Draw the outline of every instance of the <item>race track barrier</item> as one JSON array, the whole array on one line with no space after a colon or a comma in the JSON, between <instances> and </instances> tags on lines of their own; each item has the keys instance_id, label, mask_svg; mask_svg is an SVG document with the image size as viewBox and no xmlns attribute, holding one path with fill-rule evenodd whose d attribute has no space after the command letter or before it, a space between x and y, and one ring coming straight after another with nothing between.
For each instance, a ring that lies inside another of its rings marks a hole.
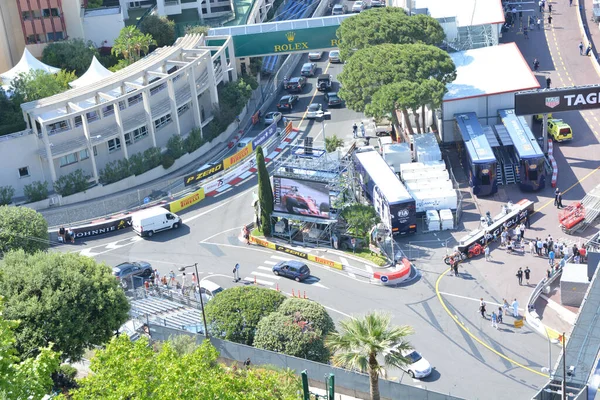
<instances>
[{"instance_id":1,"label":"race track barrier","mask_svg":"<svg viewBox=\"0 0 600 400\"><path fill-rule=\"evenodd\" d=\"M556 188L557 180L558 169L556 161L553 155L553 142L550 138L548 141L548 155L553 169L552 178L551 182L552 188Z\"/></svg>"},{"instance_id":2,"label":"race track barrier","mask_svg":"<svg viewBox=\"0 0 600 400\"><path fill-rule=\"evenodd\" d=\"M387 285L394 285L402 282L409 278L412 267L411 263L407 258L403 257L400 263L397 264L396 270L388 272L374 272L373 278L378 284Z\"/></svg>"},{"instance_id":3,"label":"race track barrier","mask_svg":"<svg viewBox=\"0 0 600 400\"><path fill-rule=\"evenodd\" d=\"M289 255L305 259L309 261L315 262L335 269L342 270L344 266L339 262L334 261L324 258L313 255L277 244L267 241L269 240L262 239L252 235L250 235L250 243L256 244L260 246L281 252L285 253Z\"/></svg>"}]
</instances>

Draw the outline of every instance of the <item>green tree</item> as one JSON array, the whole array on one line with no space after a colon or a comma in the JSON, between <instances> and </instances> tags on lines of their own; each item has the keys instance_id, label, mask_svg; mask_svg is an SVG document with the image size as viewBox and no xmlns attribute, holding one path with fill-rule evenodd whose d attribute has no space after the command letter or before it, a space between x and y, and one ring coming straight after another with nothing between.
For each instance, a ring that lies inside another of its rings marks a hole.
<instances>
[{"instance_id":1,"label":"green tree","mask_svg":"<svg viewBox=\"0 0 600 400\"><path fill-rule=\"evenodd\" d=\"M48 394L52 386L52 375L59 367L59 354L46 347L40 349L38 355L34 358L30 358L20 361L15 348L15 330L19 327L19 322L5 319L3 315L4 301L0 296L0 398L8 400L29 399L39 399Z\"/></svg>"},{"instance_id":2,"label":"green tree","mask_svg":"<svg viewBox=\"0 0 600 400\"><path fill-rule=\"evenodd\" d=\"M116 55L120 54L131 63L135 62L141 58L142 53L146 54L152 45L156 45L156 42L151 35L143 33L134 26L126 26L120 31L119 35L115 40L111 52Z\"/></svg>"},{"instance_id":3,"label":"green tree","mask_svg":"<svg viewBox=\"0 0 600 400\"><path fill-rule=\"evenodd\" d=\"M147 15L142 21L140 28L141 32L150 35L155 40L158 47L171 46L175 40L175 23L166 17L162 17L155 15Z\"/></svg>"},{"instance_id":4,"label":"green tree","mask_svg":"<svg viewBox=\"0 0 600 400\"><path fill-rule=\"evenodd\" d=\"M387 7L383 8L376 8L365 11L352 18L344 19L336 33L340 41L339 46L341 58L348 61L355 51L371 46L382 44L407 44L420 43L432 45L440 45L445 38L443 29L437 20L427 15L408 16L402 8L394 7Z\"/></svg>"},{"instance_id":5,"label":"green tree","mask_svg":"<svg viewBox=\"0 0 600 400\"><path fill-rule=\"evenodd\" d=\"M47 45L44 49L42 55L42 61L45 63L67 71L74 71L77 76L80 76L88 70L94 56L99 57L99 52L91 41L86 42L78 37L77 39L54 42Z\"/></svg>"},{"instance_id":6,"label":"green tree","mask_svg":"<svg viewBox=\"0 0 600 400\"><path fill-rule=\"evenodd\" d=\"M41 70L33 70L27 73L22 73L15 79L11 83L14 93L13 101L20 105L24 102L29 102L54 95L62 92L70 88L68 83L76 79L76 74L62 70L55 74L51 74Z\"/></svg>"},{"instance_id":7,"label":"green tree","mask_svg":"<svg viewBox=\"0 0 600 400\"><path fill-rule=\"evenodd\" d=\"M404 81L415 82L421 82L427 80L433 80L441 83L445 86L456 78L456 68L448 53L434 46L419 44L383 44L361 49L356 51L346 64L342 73L338 76L341 84L340 95L346 102L347 106L356 111L371 112L365 108L372 100L374 94L384 86Z\"/></svg>"},{"instance_id":8,"label":"green tree","mask_svg":"<svg viewBox=\"0 0 600 400\"><path fill-rule=\"evenodd\" d=\"M185 29L185 33L188 34L202 34L206 36L208 35L208 31L210 28L209 26L197 25L193 26L187 26Z\"/></svg>"},{"instance_id":9,"label":"green tree","mask_svg":"<svg viewBox=\"0 0 600 400\"><path fill-rule=\"evenodd\" d=\"M12 186L8 185L9 186L0 186L0 206L5 205L7 205L11 203L15 192L14 188Z\"/></svg>"},{"instance_id":10,"label":"green tree","mask_svg":"<svg viewBox=\"0 0 600 400\"><path fill-rule=\"evenodd\" d=\"M21 249L28 253L33 253L39 251L45 251L48 247L49 243L47 222L41 214L32 209L25 207L0 206L0 256L12 250L16 250Z\"/></svg>"},{"instance_id":11,"label":"green tree","mask_svg":"<svg viewBox=\"0 0 600 400\"><path fill-rule=\"evenodd\" d=\"M88 0L87 2L86 9L92 9L99 8L103 6L103 0Z\"/></svg>"},{"instance_id":12,"label":"green tree","mask_svg":"<svg viewBox=\"0 0 600 400\"><path fill-rule=\"evenodd\" d=\"M410 345L405 338L414 332L410 326L391 326L391 316L375 312L362 317L341 321L341 330L330 334L325 342L333 353L332 365L350 369L357 369L370 375L370 390L371 400L380 400L379 385L379 376L386 366L402 367L410 362L402 355L402 351L410 349ZM378 361L378 357L383 357L383 365Z\"/></svg>"},{"instance_id":13,"label":"green tree","mask_svg":"<svg viewBox=\"0 0 600 400\"><path fill-rule=\"evenodd\" d=\"M325 148L328 153L334 152L335 151L339 148L343 146L344 142L341 138L337 137L337 135L333 134L335 135L327 136L325 139Z\"/></svg>"},{"instance_id":14,"label":"green tree","mask_svg":"<svg viewBox=\"0 0 600 400\"><path fill-rule=\"evenodd\" d=\"M87 190L88 186L89 175L85 175L82 169L78 169L68 174L61 176L58 180L54 182L54 190L58 193L63 196L67 196Z\"/></svg>"},{"instance_id":15,"label":"green tree","mask_svg":"<svg viewBox=\"0 0 600 400\"><path fill-rule=\"evenodd\" d=\"M21 108L17 102L7 96L4 90L0 86L0 136L21 131L25 129L26 127Z\"/></svg>"},{"instance_id":16,"label":"green tree","mask_svg":"<svg viewBox=\"0 0 600 400\"><path fill-rule=\"evenodd\" d=\"M167 143L167 152L175 159L179 158L186 153L185 144L183 140L179 134L174 134L169 139Z\"/></svg>"},{"instance_id":17,"label":"green tree","mask_svg":"<svg viewBox=\"0 0 600 400\"><path fill-rule=\"evenodd\" d=\"M149 346L146 337L134 342L124 335L113 338L104 350L99 350L91 363L92 374L79 381L80 387L70 392L73 400L115 399L143 400L148 399L201 399L254 400L298 400L297 393L300 388L299 378L282 371L258 367L244 368L229 368L218 362L218 352L207 340L189 354L179 354L168 341L156 352Z\"/></svg>"},{"instance_id":18,"label":"green tree","mask_svg":"<svg viewBox=\"0 0 600 400\"><path fill-rule=\"evenodd\" d=\"M353 204L342 209L341 213L341 217L346 221L348 226L347 231L352 235L367 240L369 233L373 226L380 222L380 219L374 207L370 205L357 204Z\"/></svg>"},{"instance_id":19,"label":"green tree","mask_svg":"<svg viewBox=\"0 0 600 400\"><path fill-rule=\"evenodd\" d=\"M324 343L324 339L327 334L335 330L333 321L323 306L310 300L291 298L284 301L277 311L270 314L261 319L258 325L253 345L258 348L279 352L289 355L323 363L327 363L330 357L330 353Z\"/></svg>"},{"instance_id":20,"label":"green tree","mask_svg":"<svg viewBox=\"0 0 600 400\"><path fill-rule=\"evenodd\" d=\"M80 359L86 349L107 342L128 318L129 303L118 283L112 274L111 268L88 257L70 253L43 253L27 254L21 250L6 253L0 267L0 292L6 297L6 317L22 321L16 332L16 347L22 358L37 354L40 348L51 345L55 351L60 351L62 358L76 360Z\"/></svg>"},{"instance_id":21,"label":"green tree","mask_svg":"<svg viewBox=\"0 0 600 400\"><path fill-rule=\"evenodd\" d=\"M27 198L29 202L35 202L43 200L48 198L48 186L47 182L35 181L30 184L24 185L24 194L26 198Z\"/></svg>"},{"instance_id":22,"label":"green tree","mask_svg":"<svg viewBox=\"0 0 600 400\"><path fill-rule=\"evenodd\" d=\"M260 219L262 232L268 237L271 233L271 222L270 220L274 207L273 193L270 180L269 174L266 167L262 147L258 146L256 149L256 164L258 172L258 193L260 209Z\"/></svg>"},{"instance_id":23,"label":"green tree","mask_svg":"<svg viewBox=\"0 0 600 400\"><path fill-rule=\"evenodd\" d=\"M284 294L272 290L250 286L248 287L236 287L223 291L206 305L206 315L209 329L213 336L243 344L252 345L257 325L261 318L276 310L286 298Z\"/></svg>"}]
</instances>

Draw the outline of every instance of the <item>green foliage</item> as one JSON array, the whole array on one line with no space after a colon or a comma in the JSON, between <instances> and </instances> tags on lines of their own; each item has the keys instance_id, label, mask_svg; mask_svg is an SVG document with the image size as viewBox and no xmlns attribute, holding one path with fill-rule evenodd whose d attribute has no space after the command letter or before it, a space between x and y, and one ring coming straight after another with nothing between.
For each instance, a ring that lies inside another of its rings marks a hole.
<instances>
[{"instance_id":1,"label":"green foliage","mask_svg":"<svg viewBox=\"0 0 600 400\"><path fill-rule=\"evenodd\" d=\"M77 76L80 76L87 71L94 56L99 57L98 51L91 41L86 41L79 38L49 43L44 49L42 55L42 61L47 64L68 71L74 71Z\"/></svg>"},{"instance_id":2,"label":"green foliage","mask_svg":"<svg viewBox=\"0 0 600 400\"><path fill-rule=\"evenodd\" d=\"M57 252L28 254L21 250L5 253L0 269L0 291L6 298L6 318L21 320L21 324L16 330L16 347L23 358L38 353L40 348L50 346L56 351L60 351L62 359L79 360L89 347L105 344L128 318L129 304L110 267L98 263L92 258L71 253L61 253Z\"/></svg>"},{"instance_id":3,"label":"green foliage","mask_svg":"<svg viewBox=\"0 0 600 400\"><path fill-rule=\"evenodd\" d=\"M210 28L209 26L197 25L193 26L187 26L185 29L185 33L188 34L203 34L206 36L208 35L208 31Z\"/></svg>"},{"instance_id":4,"label":"green foliage","mask_svg":"<svg viewBox=\"0 0 600 400\"><path fill-rule=\"evenodd\" d=\"M193 152L202 146L206 141L202 137L202 133L201 129L196 127L192 129L192 130L189 134L184 141L185 150L189 153Z\"/></svg>"},{"instance_id":5,"label":"green foliage","mask_svg":"<svg viewBox=\"0 0 600 400\"><path fill-rule=\"evenodd\" d=\"M88 0L87 3L86 9L92 9L99 8L103 6L103 0Z\"/></svg>"},{"instance_id":6,"label":"green foliage","mask_svg":"<svg viewBox=\"0 0 600 400\"><path fill-rule=\"evenodd\" d=\"M77 383L75 380L77 373L77 369L72 366L68 364L63 364L59 366L59 370L52 374L53 386L53 391L58 393L68 391L72 389L77 387Z\"/></svg>"},{"instance_id":7,"label":"green foliage","mask_svg":"<svg viewBox=\"0 0 600 400\"><path fill-rule=\"evenodd\" d=\"M220 103L219 104L220 108L228 108L233 109L235 114L239 114L242 110L251 96L253 90L249 82L249 77L244 77L235 82L229 82L224 85L218 94Z\"/></svg>"},{"instance_id":8,"label":"green foliage","mask_svg":"<svg viewBox=\"0 0 600 400\"><path fill-rule=\"evenodd\" d=\"M391 326L391 319L389 315L374 312L361 318L353 318L340 322L341 328L340 332L334 332L329 335L326 341L327 345L334 354L331 361L334 366L350 369L357 369L363 372L368 372L370 380L371 399L380 399L378 382L379 376L385 366L402 367L410 361L401 355L401 351L412 348L406 338L414 332L410 326ZM382 358L383 364L379 363Z\"/></svg>"},{"instance_id":9,"label":"green foliage","mask_svg":"<svg viewBox=\"0 0 600 400\"><path fill-rule=\"evenodd\" d=\"M408 16L402 8L394 7L386 7L384 8L373 8L361 13L354 17L343 20L337 32L337 36L340 41L339 47L341 58L348 61L355 51L371 46L382 44L408 44L419 43L431 45L440 45L445 37L444 31L437 20L427 15Z\"/></svg>"},{"instance_id":10,"label":"green foliage","mask_svg":"<svg viewBox=\"0 0 600 400\"><path fill-rule=\"evenodd\" d=\"M132 175L132 172L130 170L129 163L127 159L119 159L121 160L112 161L105 165L104 169L99 171L99 179L101 183L105 185L119 181L128 177Z\"/></svg>"},{"instance_id":11,"label":"green foliage","mask_svg":"<svg viewBox=\"0 0 600 400\"><path fill-rule=\"evenodd\" d=\"M5 92L0 85L0 136L21 131L25 129L26 125L24 121L22 111L18 103L12 99L8 99Z\"/></svg>"},{"instance_id":12,"label":"green foliage","mask_svg":"<svg viewBox=\"0 0 600 400\"><path fill-rule=\"evenodd\" d=\"M180 135L176 134L168 139L167 146L167 152L171 155L173 159L177 159L186 153L185 145Z\"/></svg>"},{"instance_id":13,"label":"green foliage","mask_svg":"<svg viewBox=\"0 0 600 400\"><path fill-rule=\"evenodd\" d=\"M175 161L172 155L168 153L163 153L161 163L164 169L168 169L169 168L173 165Z\"/></svg>"},{"instance_id":14,"label":"green foliage","mask_svg":"<svg viewBox=\"0 0 600 400\"><path fill-rule=\"evenodd\" d=\"M126 26L120 31L119 35L115 40L111 52L116 55L120 54L131 63L132 63L140 59L142 55L148 53L150 46L156 45L156 42L151 35L143 33L134 26Z\"/></svg>"},{"instance_id":15,"label":"green foliage","mask_svg":"<svg viewBox=\"0 0 600 400\"><path fill-rule=\"evenodd\" d=\"M249 286L247 287L236 287L223 291L206 305L206 315L212 335L219 338L252 346L257 325L261 318L276 310L285 299L285 295L273 290Z\"/></svg>"},{"instance_id":16,"label":"green foliage","mask_svg":"<svg viewBox=\"0 0 600 400\"><path fill-rule=\"evenodd\" d=\"M136 175L137 176L142 174L146 171L145 167L144 158L142 153L137 153L135 154L130 156L129 159L128 165L129 171L132 175Z\"/></svg>"},{"instance_id":17,"label":"green foliage","mask_svg":"<svg viewBox=\"0 0 600 400\"><path fill-rule=\"evenodd\" d=\"M28 201L29 202L34 202L43 200L48 198L48 186L47 182L35 181L30 184L24 186L24 194Z\"/></svg>"},{"instance_id":18,"label":"green foliage","mask_svg":"<svg viewBox=\"0 0 600 400\"><path fill-rule=\"evenodd\" d=\"M329 333L335 331L335 326L332 319L322 305L305 299L290 298L284 301L277 311L268 315L261 319L258 325L253 345L258 348L279 352L289 355L324 363L328 362L330 354L324 343L324 337Z\"/></svg>"},{"instance_id":19,"label":"green foliage","mask_svg":"<svg viewBox=\"0 0 600 400\"><path fill-rule=\"evenodd\" d=\"M373 252L366 248L351 250L344 250L346 253L354 255L365 259L381 267L386 265L390 262L385 257L377 254Z\"/></svg>"},{"instance_id":20,"label":"green foliage","mask_svg":"<svg viewBox=\"0 0 600 400\"><path fill-rule=\"evenodd\" d=\"M176 353L180 356L191 354L198 349L199 345L196 340L196 336L182 335L168 337L168 341L171 346Z\"/></svg>"},{"instance_id":21,"label":"green foliage","mask_svg":"<svg viewBox=\"0 0 600 400\"><path fill-rule=\"evenodd\" d=\"M253 400L297 400L300 387L299 379L294 375L282 371L257 367L233 369L217 362L218 353L208 340L204 342L190 354L180 355L168 341L156 352L149 346L146 337L132 343L126 335L116 337L102 350L98 351L91 364L92 374L80 381L80 388L71 391L72 400L119 399L202 399Z\"/></svg>"},{"instance_id":22,"label":"green foliage","mask_svg":"<svg viewBox=\"0 0 600 400\"><path fill-rule=\"evenodd\" d=\"M70 88L68 83L77 78L74 72L67 72L62 70L55 74L51 74L41 70L33 70L27 73L23 73L19 74L18 78L14 79L11 83L14 93L13 101L19 105L25 102L29 102L54 95L62 92Z\"/></svg>"},{"instance_id":23,"label":"green foliage","mask_svg":"<svg viewBox=\"0 0 600 400\"><path fill-rule=\"evenodd\" d=\"M108 68L110 71L115 72L116 72L128 66L133 63L128 59L119 59L117 63Z\"/></svg>"},{"instance_id":24,"label":"green foliage","mask_svg":"<svg viewBox=\"0 0 600 400\"><path fill-rule=\"evenodd\" d=\"M263 63L263 58L261 57L252 57L250 58L249 69L250 73L252 76L256 76L261 70Z\"/></svg>"},{"instance_id":25,"label":"green foliage","mask_svg":"<svg viewBox=\"0 0 600 400\"><path fill-rule=\"evenodd\" d=\"M133 175L140 175L162 164L162 154L160 149L156 147L152 147L141 153L137 153L129 157L129 160L125 159L116 160L106 164L105 168L99 171L99 179L101 183L105 185L119 181Z\"/></svg>"},{"instance_id":26,"label":"green foliage","mask_svg":"<svg viewBox=\"0 0 600 400\"><path fill-rule=\"evenodd\" d=\"M260 208L260 214L261 228L265 236L270 236L271 232L271 223L270 219L274 208L274 203L273 194L269 174L265 163L263 151L261 146L256 147L256 167L258 171L258 193Z\"/></svg>"},{"instance_id":27,"label":"green foliage","mask_svg":"<svg viewBox=\"0 0 600 400\"><path fill-rule=\"evenodd\" d=\"M89 175L85 175L82 169L78 169L74 171L57 179L54 184L54 190L59 194L63 196L67 196L87 190L88 186L88 180L90 177Z\"/></svg>"},{"instance_id":28,"label":"green foliage","mask_svg":"<svg viewBox=\"0 0 600 400\"><path fill-rule=\"evenodd\" d=\"M380 222L380 219L374 207L370 205L357 204L353 204L341 210L341 217L347 222L348 226L347 231L353 236L368 240L368 235L373 226Z\"/></svg>"},{"instance_id":29,"label":"green foliage","mask_svg":"<svg viewBox=\"0 0 600 400\"><path fill-rule=\"evenodd\" d=\"M143 154L145 166L147 167L146 171L155 168L161 164L162 158L162 153L159 147L152 147L146 150L145 150Z\"/></svg>"},{"instance_id":30,"label":"green foliage","mask_svg":"<svg viewBox=\"0 0 600 400\"><path fill-rule=\"evenodd\" d=\"M52 373L59 368L59 354L54 352L47 347L39 348L36 358L26 358L20 362L15 347L15 331L19 326L19 322L4 318L4 300L0 296L0 398L8 400L16 399L40 399L50 392L52 385Z\"/></svg>"},{"instance_id":31,"label":"green foliage","mask_svg":"<svg viewBox=\"0 0 600 400\"><path fill-rule=\"evenodd\" d=\"M327 136L325 139L325 147L327 152L330 153L335 151L339 148L343 146L344 142L343 139L339 138L334 134L335 135Z\"/></svg>"},{"instance_id":32,"label":"green foliage","mask_svg":"<svg viewBox=\"0 0 600 400\"><path fill-rule=\"evenodd\" d=\"M166 17L160 17L156 15L147 15L142 21L140 25L140 29L142 33L150 35L155 40L158 47L169 46L173 44L175 40L175 25L174 21L170 20Z\"/></svg>"},{"instance_id":33,"label":"green foliage","mask_svg":"<svg viewBox=\"0 0 600 400\"><path fill-rule=\"evenodd\" d=\"M23 249L26 253L33 253L39 251L45 251L48 247L48 226L46 221L42 215L34 210L26 207L0 206L0 255L13 250Z\"/></svg>"},{"instance_id":34,"label":"green foliage","mask_svg":"<svg viewBox=\"0 0 600 400\"><path fill-rule=\"evenodd\" d=\"M0 186L0 206L10 204L14 195L15 191L13 187L9 185L10 186Z\"/></svg>"}]
</instances>

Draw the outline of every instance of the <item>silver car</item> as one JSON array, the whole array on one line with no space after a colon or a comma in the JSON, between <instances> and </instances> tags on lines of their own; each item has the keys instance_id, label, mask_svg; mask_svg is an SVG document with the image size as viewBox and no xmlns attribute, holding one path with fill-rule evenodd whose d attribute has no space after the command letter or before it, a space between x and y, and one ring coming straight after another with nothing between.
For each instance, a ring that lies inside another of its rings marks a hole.
<instances>
[{"instance_id":1,"label":"silver car","mask_svg":"<svg viewBox=\"0 0 600 400\"><path fill-rule=\"evenodd\" d=\"M280 112L269 112L265 115L264 120L265 125L269 125L273 123L273 122L277 123L281 120L282 116L282 113Z\"/></svg>"},{"instance_id":2,"label":"silver car","mask_svg":"<svg viewBox=\"0 0 600 400\"><path fill-rule=\"evenodd\" d=\"M341 63L340 53L338 50L334 50L329 52L329 62L332 63Z\"/></svg>"}]
</instances>

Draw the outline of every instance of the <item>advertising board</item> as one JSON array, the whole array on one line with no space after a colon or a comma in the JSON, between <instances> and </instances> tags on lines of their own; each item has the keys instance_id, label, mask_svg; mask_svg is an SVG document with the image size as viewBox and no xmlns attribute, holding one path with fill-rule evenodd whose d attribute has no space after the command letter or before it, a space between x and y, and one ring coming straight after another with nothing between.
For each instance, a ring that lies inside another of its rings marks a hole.
<instances>
[{"instance_id":1,"label":"advertising board","mask_svg":"<svg viewBox=\"0 0 600 400\"><path fill-rule=\"evenodd\" d=\"M218 164L213 165L197 171L184 177L184 185L189 186L200 182L205 179L215 175L225 169L224 167L224 163L223 161Z\"/></svg>"},{"instance_id":2,"label":"advertising board","mask_svg":"<svg viewBox=\"0 0 600 400\"><path fill-rule=\"evenodd\" d=\"M255 166L256 162L255 156L250 158L233 170L222 176L220 178L207 183L203 186L205 193L209 193L215 190L228 183L250 169Z\"/></svg>"},{"instance_id":3,"label":"advertising board","mask_svg":"<svg viewBox=\"0 0 600 400\"><path fill-rule=\"evenodd\" d=\"M278 123L274 122L256 136L252 141L253 145L255 150L257 146L258 146L262 145L274 135L276 134L277 130L277 124Z\"/></svg>"},{"instance_id":4,"label":"advertising board","mask_svg":"<svg viewBox=\"0 0 600 400\"><path fill-rule=\"evenodd\" d=\"M100 235L131 227L131 216L124 217L108 221L104 223L87 226L72 228L74 234L77 239L82 238Z\"/></svg>"},{"instance_id":5,"label":"advertising board","mask_svg":"<svg viewBox=\"0 0 600 400\"><path fill-rule=\"evenodd\" d=\"M280 176L273 176L274 203L274 210L278 212L306 216L321 218L329 218L330 202L328 183L296 179Z\"/></svg>"},{"instance_id":6,"label":"advertising board","mask_svg":"<svg viewBox=\"0 0 600 400\"><path fill-rule=\"evenodd\" d=\"M588 85L586 86L578 86L567 88L545 89L525 91L515 93L515 115L530 115L537 114L552 113L564 111L594 109L600 108L600 85Z\"/></svg>"},{"instance_id":7,"label":"advertising board","mask_svg":"<svg viewBox=\"0 0 600 400\"><path fill-rule=\"evenodd\" d=\"M235 165L241 162L245 158L251 154L253 150L253 144L254 143L250 142L243 148L232 156L226 158L222 161L225 170L230 168Z\"/></svg>"},{"instance_id":8,"label":"advertising board","mask_svg":"<svg viewBox=\"0 0 600 400\"><path fill-rule=\"evenodd\" d=\"M184 197L173 202L169 203L169 211L176 213L197 203L201 201L205 198L205 193L204 188L200 188L200 189Z\"/></svg>"}]
</instances>

